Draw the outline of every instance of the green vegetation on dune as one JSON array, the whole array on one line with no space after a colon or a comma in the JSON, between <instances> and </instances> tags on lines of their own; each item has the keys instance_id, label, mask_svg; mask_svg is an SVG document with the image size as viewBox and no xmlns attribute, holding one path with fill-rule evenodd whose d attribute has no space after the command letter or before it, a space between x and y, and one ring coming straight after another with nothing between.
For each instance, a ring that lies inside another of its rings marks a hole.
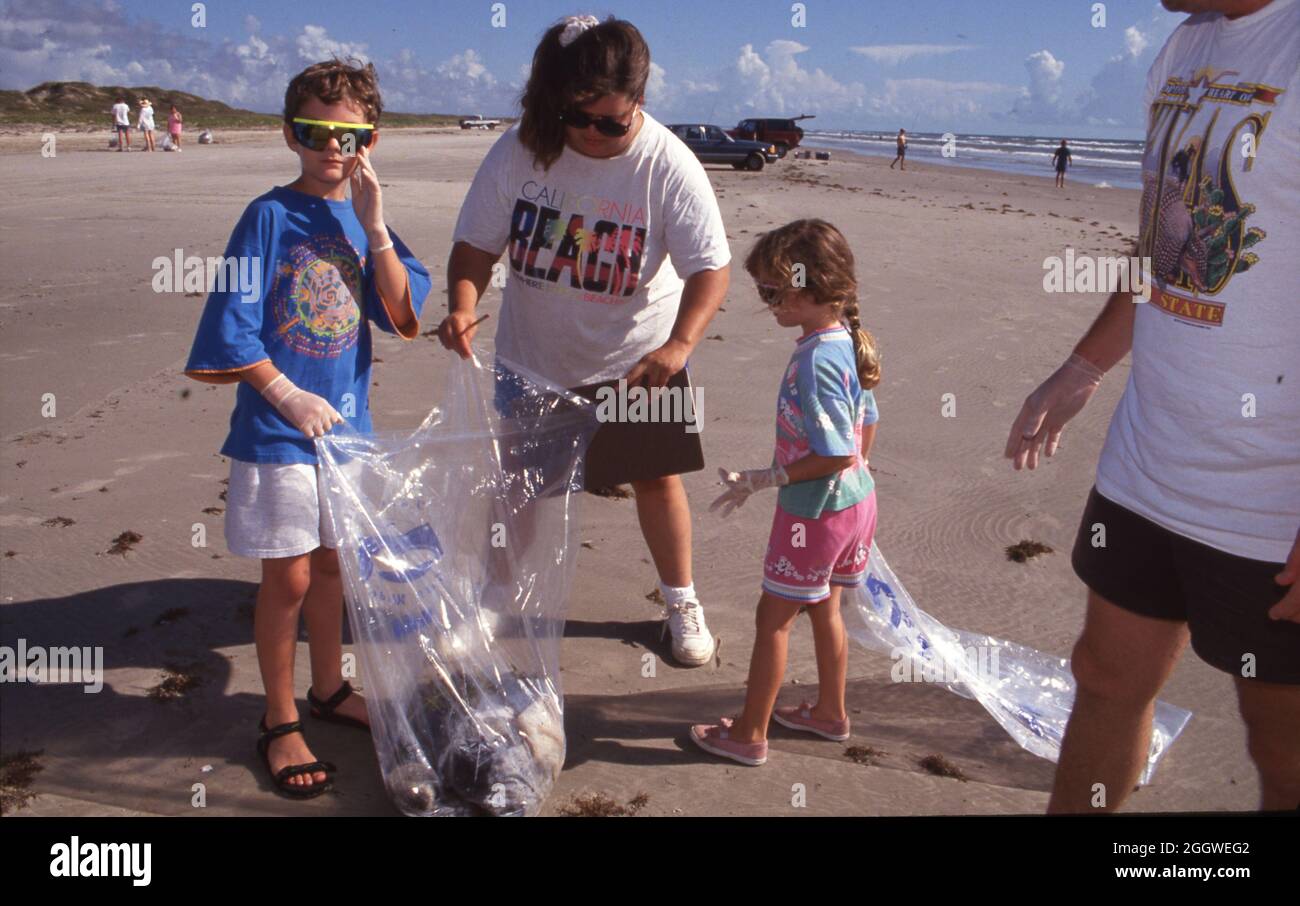
<instances>
[{"instance_id":1,"label":"green vegetation on dune","mask_svg":"<svg viewBox=\"0 0 1300 906\"><path fill-rule=\"evenodd\" d=\"M170 104L176 104L183 114L187 132L205 128L273 128L281 124L279 115L252 112L184 92L168 90L155 86L96 86L86 82L45 82L26 91L0 90L0 125L27 124L61 127L101 127L111 129L111 106L122 97L132 106L132 126L136 121L137 101L145 96L152 102L159 131L165 131ZM458 124L460 116L446 114L384 113L381 124L391 126L443 126Z\"/></svg>"}]
</instances>

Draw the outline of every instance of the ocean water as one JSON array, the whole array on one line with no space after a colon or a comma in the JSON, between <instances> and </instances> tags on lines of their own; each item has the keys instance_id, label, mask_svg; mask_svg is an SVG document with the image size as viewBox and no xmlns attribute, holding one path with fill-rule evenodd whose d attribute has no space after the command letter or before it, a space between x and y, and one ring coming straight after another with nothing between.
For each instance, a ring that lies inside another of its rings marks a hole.
<instances>
[{"instance_id":1,"label":"ocean water","mask_svg":"<svg viewBox=\"0 0 1300 906\"><path fill-rule=\"evenodd\" d=\"M1006 172L1050 177L1054 175L1052 156L1062 136L1049 138L956 133L955 157L942 157L943 136L936 133L908 132L907 160L991 169ZM1137 140L1073 138L1065 135L1071 153L1071 164L1066 176L1067 182L1095 185L1103 182L1115 188L1141 188L1141 161L1144 142ZM809 131L802 142L804 146L833 150L837 149L893 159L896 147L896 132L857 131Z\"/></svg>"}]
</instances>

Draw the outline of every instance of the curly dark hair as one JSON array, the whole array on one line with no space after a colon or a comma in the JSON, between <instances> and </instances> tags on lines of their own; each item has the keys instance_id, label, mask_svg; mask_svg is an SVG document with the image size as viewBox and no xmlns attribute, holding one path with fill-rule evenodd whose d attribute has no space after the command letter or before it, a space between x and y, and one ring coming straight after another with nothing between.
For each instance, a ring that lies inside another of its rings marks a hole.
<instances>
[{"instance_id":1,"label":"curly dark hair","mask_svg":"<svg viewBox=\"0 0 1300 906\"><path fill-rule=\"evenodd\" d=\"M285 96L283 119L287 125L292 121L308 98L315 97L328 105L347 100L362 108L369 123L378 124L382 109L377 73L373 64L361 62L350 57L346 59L336 58L311 65L294 77L289 83Z\"/></svg>"},{"instance_id":2,"label":"curly dark hair","mask_svg":"<svg viewBox=\"0 0 1300 906\"><path fill-rule=\"evenodd\" d=\"M564 125L559 116L565 111L610 94L621 94L638 101L643 98L650 71L650 52L642 36L632 23L612 17L584 31L565 48L559 40L566 26L564 20L548 28L535 50L530 75L520 101L522 112L518 133L521 143L532 152L535 164L547 169L561 156L565 142Z\"/></svg>"}]
</instances>

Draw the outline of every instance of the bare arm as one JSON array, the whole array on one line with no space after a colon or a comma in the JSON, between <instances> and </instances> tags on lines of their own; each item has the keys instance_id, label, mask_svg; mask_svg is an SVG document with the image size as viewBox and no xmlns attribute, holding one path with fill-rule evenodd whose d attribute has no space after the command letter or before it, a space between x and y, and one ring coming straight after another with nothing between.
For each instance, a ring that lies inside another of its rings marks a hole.
<instances>
[{"instance_id":1,"label":"bare arm","mask_svg":"<svg viewBox=\"0 0 1300 906\"><path fill-rule=\"evenodd\" d=\"M475 308L485 291L491 278L493 265L500 256L486 252L464 242L457 242L453 246L448 263L448 302L450 313L438 327L438 337L444 348L455 350L463 359L471 356L470 343L478 328L468 326L473 324Z\"/></svg>"},{"instance_id":2,"label":"bare arm","mask_svg":"<svg viewBox=\"0 0 1300 906\"><path fill-rule=\"evenodd\" d=\"M698 271L686 279L678 314L668 342L644 356L627 375L628 385L635 385L644 380L651 386L665 386L671 376L683 368L687 359L703 337L704 332L724 301L730 280L730 264L719 269Z\"/></svg>"},{"instance_id":3,"label":"bare arm","mask_svg":"<svg viewBox=\"0 0 1300 906\"><path fill-rule=\"evenodd\" d=\"M1083 337L1076 345L1070 358L1027 397L1009 433L1004 453L1011 460L1016 471L1027 465L1031 470L1037 467L1040 448L1047 457L1054 456L1066 423L1082 409L1099 385L1104 374L1127 355L1132 345L1135 313L1132 294L1119 290L1111 295L1103 309Z\"/></svg>"},{"instance_id":4,"label":"bare arm","mask_svg":"<svg viewBox=\"0 0 1300 906\"><path fill-rule=\"evenodd\" d=\"M862 439L861 456L864 461L867 460L877 432L878 422L864 426L862 432Z\"/></svg>"}]
</instances>

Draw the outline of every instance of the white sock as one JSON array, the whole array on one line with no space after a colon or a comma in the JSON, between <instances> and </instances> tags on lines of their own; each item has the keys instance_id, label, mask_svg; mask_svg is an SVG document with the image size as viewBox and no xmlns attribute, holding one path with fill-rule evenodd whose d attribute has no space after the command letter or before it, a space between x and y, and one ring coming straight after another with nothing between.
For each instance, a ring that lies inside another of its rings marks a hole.
<instances>
[{"instance_id":1,"label":"white sock","mask_svg":"<svg viewBox=\"0 0 1300 906\"><path fill-rule=\"evenodd\" d=\"M659 588L666 604L670 605L681 602L685 600L697 598L693 583L687 586L681 587L669 586L660 581Z\"/></svg>"}]
</instances>

